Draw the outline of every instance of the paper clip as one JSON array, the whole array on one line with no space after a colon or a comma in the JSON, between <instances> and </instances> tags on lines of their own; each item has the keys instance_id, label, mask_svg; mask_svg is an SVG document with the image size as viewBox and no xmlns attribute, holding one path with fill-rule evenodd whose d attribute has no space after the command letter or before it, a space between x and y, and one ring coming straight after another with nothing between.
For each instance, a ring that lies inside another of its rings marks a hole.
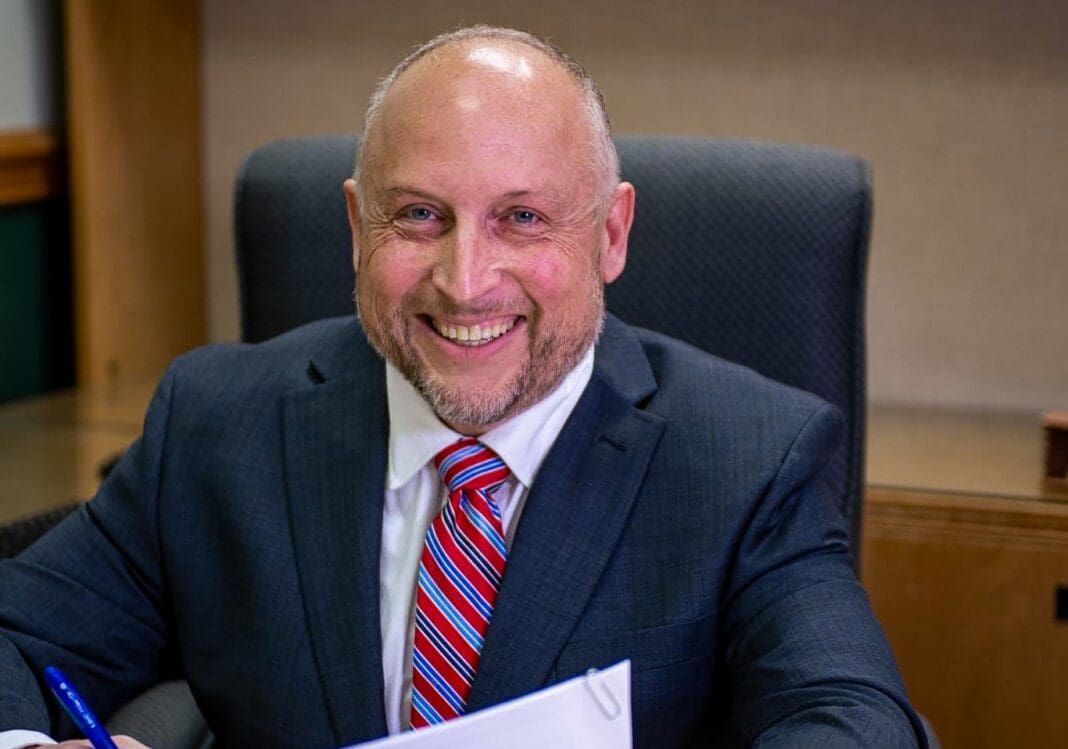
<instances>
[{"instance_id":1,"label":"paper clip","mask_svg":"<svg viewBox=\"0 0 1068 749\"><path fill-rule=\"evenodd\" d=\"M590 668L586 673L584 684L598 706L608 720L613 720L621 715L622 709L612 691L601 681L596 683L594 678L599 672L597 668Z\"/></svg>"}]
</instances>

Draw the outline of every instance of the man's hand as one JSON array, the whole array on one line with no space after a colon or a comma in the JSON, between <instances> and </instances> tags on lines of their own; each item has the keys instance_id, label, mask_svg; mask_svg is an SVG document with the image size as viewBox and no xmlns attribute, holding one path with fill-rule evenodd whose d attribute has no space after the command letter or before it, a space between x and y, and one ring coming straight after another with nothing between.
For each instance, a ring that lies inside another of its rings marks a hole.
<instances>
[{"instance_id":1,"label":"man's hand","mask_svg":"<svg viewBox=\"0 0 1068 749\"><path fill-rule=\"evenodd\" d=\"M111 737L118 749L150 749L130 736L120 735ZM92 749L92 745L87 739L66 741L56 745L50 745L55 749ZM36 745L40 747L44 747L47 745Z\"/></svg>"}]
</instances>

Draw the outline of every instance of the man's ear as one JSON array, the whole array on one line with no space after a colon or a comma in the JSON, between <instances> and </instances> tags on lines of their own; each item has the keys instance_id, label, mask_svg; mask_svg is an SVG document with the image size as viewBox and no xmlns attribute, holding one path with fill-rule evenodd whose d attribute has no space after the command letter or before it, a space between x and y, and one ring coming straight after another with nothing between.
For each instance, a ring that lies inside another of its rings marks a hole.
<instances>
[{"instance_id":1,"label":"man's ear","mask_svg":"<svg viewBox=\"0 0 1068 749\"><path fill-rule=\"evenodd\" d=\"M350 177L342 184L345 195L348 216L352 237L352 249L353 267L358 270L360 247L360 231L361 223L359 207L359 200L356 181Z\"/></svg>"},{"instance_id":2,"label":"man's ear","mask_svg":"<svg viewBox=\"0 0 1068 749\"><path fill-rule=\"evenodd\" d=\"M601 255L600 266L602 280L607 284L615 280L622 272L625 266L629 233L633 222L635 202L635 190L632 184L622 181L615 189L611 199L605 220L604 230L607 241L606 246Z\"/></svg>"}]
</instances>

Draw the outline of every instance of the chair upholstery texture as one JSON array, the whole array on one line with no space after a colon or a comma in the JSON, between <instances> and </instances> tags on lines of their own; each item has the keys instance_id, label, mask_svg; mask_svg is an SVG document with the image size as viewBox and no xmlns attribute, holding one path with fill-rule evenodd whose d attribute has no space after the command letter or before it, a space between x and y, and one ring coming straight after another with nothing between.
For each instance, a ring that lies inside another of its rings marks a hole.
<instances>
[{"instance_id":1,"label":"chair upholstery texture","mask_svg":"<svg viewBox=\"0 0 1068 749\"><path fill-rule=\"evenodd\" d=\"M77 508L81 503L73 502L35 513L10 522L0 527L0 559L14 557L30 546L57 523Z\"/></svg>"},{"instance_id":2,"label":"chair upholstery texture","mask_svg":"<svg viewBox=\"0 0 1068 749\"><path fill-rule=\"evenodd\" d=\"M864 161L832 150L735 140L645 136L617 137L623 176L637 187L637 209L625 273L605 292L609 310L628 322L675 336L711 353L744 364L772 378L816 394L840 408L846 420L846 435L830 460L829 482L850 527L855 553L859 558L865 407L864 295L871 208L870 176ZM243 339L257 342L316 319L352 313L353 272L342 181L352 173L358 141L350 137L331 136L279 141L253 151L243 166L236 185L235 222Z\"/></svg>"},{"instance_id":3,"label":"chair upholstery texture","mask_svg":"<svg viewBox=\"0 0 1068 749\"><path fill-rule=\"evenodd\" d=\"M214 740L186 682L182 680L172 680L158 684L121 708L108 719L106 727L111 735L129 735L153 749L211 749L214 745Z\"/></svg>"}]
</instances>

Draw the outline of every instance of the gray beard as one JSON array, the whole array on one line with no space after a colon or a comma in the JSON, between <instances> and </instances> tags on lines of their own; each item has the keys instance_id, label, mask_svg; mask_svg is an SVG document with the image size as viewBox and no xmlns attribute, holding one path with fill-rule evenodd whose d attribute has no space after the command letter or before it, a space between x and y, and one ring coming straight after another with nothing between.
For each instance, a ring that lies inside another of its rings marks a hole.
<instances>
[{"instance_id":1,"label":"gray beard","mask_svg":"<svg viewBox=\"0 0 1068 749\"><path fill-rule=\"evenodd\" d=\"M596 284L596 297L593 302L597 309L597 320L581 338L569 341L553 333L538 335L531 329L530 337L534 342L528 360L515 378L495 393L458 392L448 387L426 367L420 365L417 354L407 338L407 328L401 315L393 315L384 329L404 331L405 340L401 342L378 334L360 312L359 294L355 295L356 314L372 347L404 376L428 403L439 419L450 425L488 426L501 422L529 408L554 390L568 373L575 367L589 348L596 343L604 327L605 315L602 285ZM545 371L545 367L552 367L551 371Z\"/></svg>"}]
</instances>

